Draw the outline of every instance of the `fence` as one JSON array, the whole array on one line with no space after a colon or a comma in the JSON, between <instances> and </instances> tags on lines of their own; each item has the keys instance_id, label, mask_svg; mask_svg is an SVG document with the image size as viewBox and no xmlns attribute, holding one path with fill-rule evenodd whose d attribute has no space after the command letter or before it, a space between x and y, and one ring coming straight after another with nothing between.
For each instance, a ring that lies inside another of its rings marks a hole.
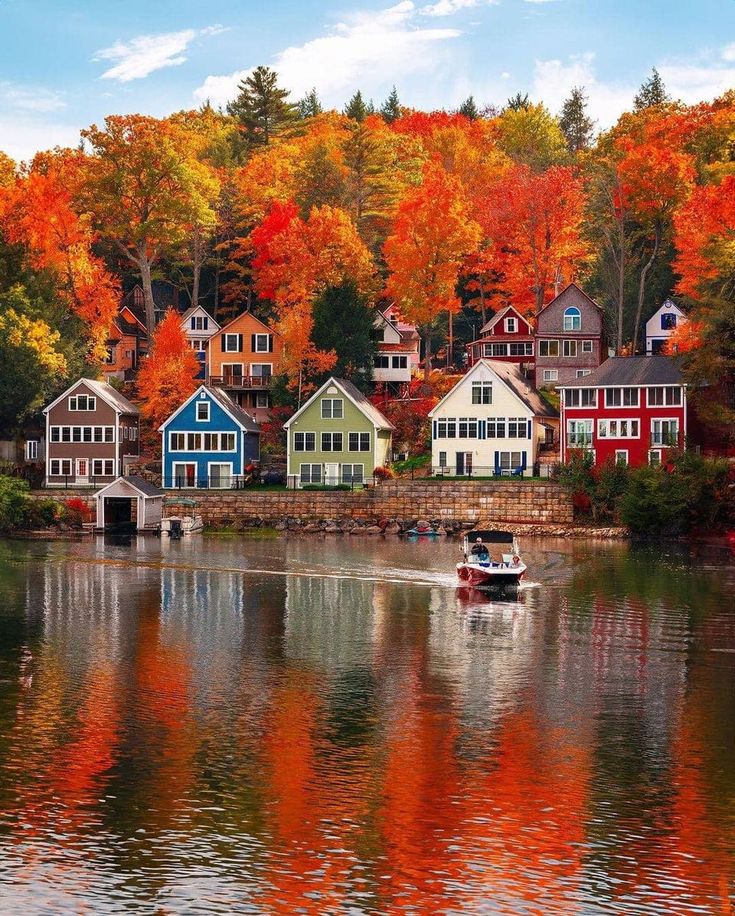
<instances>
[{"instance_id":1,"label":"fence","mask_svg":"<svg viewBox=\"0 0 735 916\"><path fill-rule=\"evenodd\" d=\"M313 480L301 480L296 474L287 479L285 474L265 474L259 477L251 475L210 476L200 475L163 477L162 482L163 489L179 491L196 490L257 490L265 486L281 486L285 489L355 490L375 487L382 479L377 477L364 477L357 479L340 479L332 481L323 477Z\"/></svg>"}]
</instances>

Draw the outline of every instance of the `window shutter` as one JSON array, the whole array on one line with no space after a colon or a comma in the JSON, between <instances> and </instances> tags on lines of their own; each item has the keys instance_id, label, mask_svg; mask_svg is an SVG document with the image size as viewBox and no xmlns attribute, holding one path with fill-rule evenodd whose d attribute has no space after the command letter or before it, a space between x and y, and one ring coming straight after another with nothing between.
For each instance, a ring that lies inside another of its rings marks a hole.
<instances>
[{"instance_id":1,"label":"window shutter","mask_svg":"<svg viewBox=\"0 0 735 916\"><path fill-rule=\"evenodd\" d=\"M500 470L500 452L495 450L494 455L494 462L495 474L499 476Z\"/></svg>"},{"instance_id":2,"label":"window shutter","mask_svg":"<svg viewBox=\"0 0 735 916\"><path fill-rule=\"evenodd\" d=\"M225 345L226 335L223 333L220 338L221 348L221 352L225 352Z\"/></svg>"},{"instance_id":3,"label":"window shutter","mask_svg":"<svg viewBox=\"0 0 735 916\"><path fill-rule=\"evenodd\" d=\"M525 471L527 467L527 453L524 449L521 454L521 467L523 471Z\"/></svg>"},{"instance_id":4,"label":"window shutter","mask_svg":"<svg viewBox=\"0 0 735 916\"><path fill-rule=\"evenodd\" d=\"M251 352L255 353L256 351L256 336L255 334L251 334Z\"/></svg>"},{"instance_id":5,"label":"window shutter","mask_svg":"<svg viewBox=\"0 0 735 916\"><path fill-rule=\"evenodd\" d=\"M238 352L242 352L243 350L243 336L242 334L238 334Z\"/></svg>"},{"instance_id":6,"label":"window shutter","mask_svg":"<svg viewBox=\"0 0 735 916\"><path fill-rule=\"evenodd\" d=\"M478 438L483 440L486 439L486 420L480 420L478 424Z\"/></svg>"},{"instance_id":7,"label":"window shutter","mask_svg":"<svg viewBox=\"0 0 735 916\"><path fill-rule=\"evenodd\" d=\"M192 330L195 329L195 318L192 316L190 319L190 326Z\"/></svg>"},{"instance_id":8,"label":"window shutter","mask_svg":"<svg viewBox=\"0 0 735 916\"><path fill-rule=\"evenodd\" d=\"M273 352L273 335L269 333L268 338L268 352Z\"/></svg>"},{"instance_id":9,"label":"window shutter","mask_svg":"<svg viewBox=\"0 0 735 916\"><path fill-rule=\"evenodd\" d=\"M209 318L205 317L203 319L203 329L208 329L208 319Z\"/></svg>"},{"instance_id":10,"label":"window shutter","mask_svg":"<svg viewBox=\"0 0 735 916\"><path fill-rule=\"evenodd\" d=\"M528 425L528 438L531 439L533 438L533 420L529 418Z\"/></svg>"},{"instance_id":11,"label":"window shutter","mask_svg":"<svg viewBox=\"0 0 735 916\"><path fill-rule=\"evenodd\" d=\"M433 419L432 426L432 438L435 439L437 438L437 421Z\"/></svg>"}]
</instances>

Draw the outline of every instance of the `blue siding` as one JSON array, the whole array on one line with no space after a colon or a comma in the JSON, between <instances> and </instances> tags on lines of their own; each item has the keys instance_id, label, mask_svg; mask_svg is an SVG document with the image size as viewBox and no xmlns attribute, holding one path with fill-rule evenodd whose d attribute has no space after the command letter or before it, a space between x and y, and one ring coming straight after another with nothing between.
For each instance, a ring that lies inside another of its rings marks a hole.
<instances>
[{"instance_id":1,"label":"blue siding","mask_svg":"<svg viewBox=\"0 0 735 916\"><path fill-rule=\"evenodd\" d=\"M179 486L174 474L174 464L196 464L196 479L194 485L198 487L208 487L210 463L232 464L232 476L242 475L246 466L259 457L259 435L250 432L244 433L238 424L218 403L205 392L203 398L200 392L179 414L166 421L163 431L163 487L168 488ZM192 433L235 433L235 450L223 452L217 451L171 451L170 446L170 436L171 432ZM196 420L196 405L204 401L209 403L209 421Z\"/></svg>"}]
</instances>

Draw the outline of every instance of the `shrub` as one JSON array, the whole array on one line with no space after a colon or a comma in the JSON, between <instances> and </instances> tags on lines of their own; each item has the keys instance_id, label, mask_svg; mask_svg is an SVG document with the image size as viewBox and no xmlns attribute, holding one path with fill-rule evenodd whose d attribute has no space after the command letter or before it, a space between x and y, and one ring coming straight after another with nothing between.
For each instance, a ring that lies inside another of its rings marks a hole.
<instances>
[{"instance_id":1,"label":"shrub","mask_svg":"<svg viewBox=\"0 0 735 916\"><path fill-rule=\"evenodd\" d=\"M30 527L32 523L32 507L33 501L29 494L29 486L27 482L19 478L0 476L0 532L7 533L16 530Z\"/></svg>"},{"instance_id":2,"label":"shrub","mask_svg":"<svg viewBox=\"0 0 735 916\"><path fill-rule=\"evenodd\" d=\"M74 528L81 528L85 522L90 521L91 513L85 502L81 499L76 497L68 500L61 505L61 518L64 523Z\"/></svg>"},{"instance_id":3,"label":"shrub","mask_svg":"<svg viewBox=\"0 0 735 916\"><path fill-rule=\"evenodd\" d=\"M382 466L378 466L374 468L373 474L375 478L380 480L391 479L395 476L391 468Z\"/></svg>"},{"instance_id":4,"label":"shrub","mask_svg":"<svg viewBox=\"0 0 735 916\"><path fill-rule=\"evenodd\" d=\"M575 513L579 515L590 515L595 523L612 523L618 520L621 499L627 488L629 469L624 465L610 461L596 467L592 456L589 452L578 452L573 454L568 463L562 466L559 471L559 480L571 489Z\"/></svg>"}]
</instances>

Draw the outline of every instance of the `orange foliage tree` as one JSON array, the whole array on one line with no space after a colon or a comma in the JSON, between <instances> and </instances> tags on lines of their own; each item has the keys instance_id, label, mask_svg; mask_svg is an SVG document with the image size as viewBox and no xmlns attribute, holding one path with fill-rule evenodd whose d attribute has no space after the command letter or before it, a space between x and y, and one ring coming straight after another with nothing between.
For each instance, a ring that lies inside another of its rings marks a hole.
<instances>
[{"instance_id":1,"label":"orange foliage tree","mask_svg":"<svg viewBox=\"0 0 735 916\"><path fill-rule=\"evenodd\" d=\"M277 326L284 339L284 371L292 388L302 383L305 368L316 374L329 370L336 360L334 354L319 351L311 341L313 300L327 288L351 279L362 292L370 289L373 283L374 265L370 254L349 217L342 209L326 206L313 208L307 220L300 219L295 204L275 202L266 217L247 239L241 240L241 247L249 246L253 252L252 264L259 296L275 302L278 319Z\"/></svg>"},{"instance_id":2,"label":"orange foliage tree","mask_svg":"<svg viewBox=\"0 0 735 916\"><path fill-rule=\"evenodd\" d=\"M427 381L431 370L431 335L437 318L442 312L455 313L461 308L456 288L463 262L476 249L481 233L479 225L471 219L461 184L457 178L448 174L439 164L432 162L425 167L423 182L419 187L408 192L401 201L391 234L384 245L384 256L389 273L386 285L386 293L397 301L405 318L418 326L424 341L424 376Z\"/></svg>"},{"instance_id":3,"label":"orange foliage tree","mask_svg":"<svg viewBox=\"0 0 735 916\"><path fill-rule=\"evenodd\" d=\"M589 247L582 237L584 198L583 183L571 167L555 166L535 175L528 166L518 165L508 170L490 187L478 203L477 216L483 231L483 245L473 268L481 276L490 274L495 277L495 295L512 304L526 315L539 312L556 287L575 278L589 256Z\"/></svg>"},{"instance_id":4,"label":"orange foliage tree","mask_svg":"<svg viewBox=\"0 0 735 916\"><path fill-rule=\"evenodd\" d=\"M120 295L119 284L92 250L95 235L86 216L77 214L72 191L78 182L80 158L77 154L64 152L60 154L39 154L28 169L0 190L0 221L6 240L26 247L33 268L52 270L59 280L59 290L69 307L85 324L90 342L90 358L101 362L105 354L105 341L119 305Z\"/></svg>"},{"instance_id":5,"label":"orange foliage tree","mask_svg":"<svg viewBox=\"0 0 735 916\"><path fill-rule=\"evenodd\" d=\"M199 384L195 378L200 368L199 362L189 345L181 325L181 315L170 308L155 331L149 356L143 361L138 376L138 393L143 402L142 413L157 426L170 416L181 403L194 392Z\"/></svg>"}]
</instances>

